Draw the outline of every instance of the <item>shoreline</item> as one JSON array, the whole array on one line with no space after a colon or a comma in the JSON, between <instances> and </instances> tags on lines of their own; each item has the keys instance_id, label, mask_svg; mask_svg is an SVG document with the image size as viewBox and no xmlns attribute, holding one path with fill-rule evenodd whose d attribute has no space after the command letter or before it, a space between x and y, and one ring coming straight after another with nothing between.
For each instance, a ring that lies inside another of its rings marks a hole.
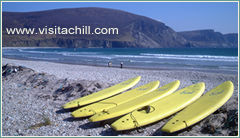
<instances>
[{"instance_id":1,"label":"shoreline","mask_svg":"<svg viewBox=\"0 0 240 138\"><path fill-rule=\"evenodd\" d=\"M177 68L175 69L166 67L158 68L139 67L134 67L124 66L122 69L126 69L135 70L143 70L162 71L189 71L207 73L225 74L236 75L238 75L238 71L232 71L234 70L228 71L218 70L218 71L211 69L212 70L202 69L189 69ZM106 66L103 65L93 65L85 64L69 63L65 62L49 61L37 60L25 59L9 58L7 58L3 57L2 60L4 59L17 60L24 61L28 61L45 62L54 63L58 64L75 65L83 66L94 67L111 68L121 69L121 68L120 67L120 66L113 65L110 67L107 66L107 64L106 62Z\"/></svg>"},{"instance_id":2,"label":"shoreline","mask_svg":"<svg viewBox=\"0 0 240 138\"><path fill-rule=\"evenodd\" d=\"M41 49L36 48L36 50L9 50L4 51L3 56L4 58L37 61L44 61L57 63L77 65L85 65L89 66L106 67L110 61L114 67L120 67L120 62L124 62L123 66L124 68L133 69L161 70L180 70L193 71L208 72L230 74L238 74L238 63L237 56L235 50L213 50L212 52L208 50L199 50L201 51L195 49L191 50L185 50L181 51L172 49L166 50L140 50L142 49L135 50L131 49L127 50L115 50L109 49L103 50L97 49L93 50L81 49L75 50L63 49L59 48L55 50L45 49Z\"/></svg>"}]
</instances>

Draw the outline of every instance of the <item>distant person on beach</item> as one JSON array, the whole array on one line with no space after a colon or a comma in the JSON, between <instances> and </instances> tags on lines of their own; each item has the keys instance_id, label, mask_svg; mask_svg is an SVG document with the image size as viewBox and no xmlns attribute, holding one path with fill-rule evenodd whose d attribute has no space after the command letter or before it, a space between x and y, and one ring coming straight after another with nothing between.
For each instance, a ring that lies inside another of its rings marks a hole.
<instances>
[{"instance_id":1,"label":"distant person on beach","mask_svg":"<svg viewBox=\"0 0 240 138\"><path fill-rule=\"evenodd\" d=\"M120 62L120 68L123 68L123 62Z\"/></svg>"},{"instance_id":2,"label":"distant person on beach","mask_svg":"<svg viewBox=\"0 0 240 138\"><path fill-rule=\"evenodd\" d=\"M110 60L108 63L108 67L111 67L112 66L112 62Z\"/></svg>"}]
</instances>

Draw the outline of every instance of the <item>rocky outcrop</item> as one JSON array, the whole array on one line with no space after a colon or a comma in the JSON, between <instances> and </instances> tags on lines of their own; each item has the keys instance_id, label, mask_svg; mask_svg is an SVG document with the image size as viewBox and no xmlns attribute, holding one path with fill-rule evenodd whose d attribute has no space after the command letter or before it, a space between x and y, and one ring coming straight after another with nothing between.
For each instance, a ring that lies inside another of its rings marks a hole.
<instances>
[{"instance_id":1,"label":"rocky outcrop","mask_svg":"<svg viewBox=\"0 0 240 138\"><path fill-rule=\"evenodd\" d=\"M223 34L219 32L215 32L214 30L197 30L195 31L189 31L181 32L177 33L179 34L185 38L189 43L190 46L195 47L206 47L219 48L217 47L226 48L237 48L238 44L238 34L233 34L235 33L229 34Z\"/></svg>"}]
</instances>

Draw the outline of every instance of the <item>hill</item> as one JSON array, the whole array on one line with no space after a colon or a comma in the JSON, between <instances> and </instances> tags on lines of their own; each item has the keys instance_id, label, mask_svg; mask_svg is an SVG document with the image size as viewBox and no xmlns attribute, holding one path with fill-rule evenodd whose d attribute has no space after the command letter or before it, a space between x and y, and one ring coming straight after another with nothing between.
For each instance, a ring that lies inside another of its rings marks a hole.
<instances>
[{"instance_id":1,"label":"hill","mask_svg":"<svg viewBox=\"0 0 240 138\"><path fill-rule=\"evenodd\" d=\"M109 48L165 48L177 47L179 48L190 47L213 46L211 41L203 37L204 33L184 32L178 33L163 23L144 16L137 15L119 10L100 8L72 8L70 9L59 9L35 12L3 12L3 46L38 47L79 47L92 48L96 47ZM69 27L80 26L91 26L91 28L100 27L113 27L119 29L119 35L63 35L57 34L52 35L48 34L42 35L38 34L30 35L10 35L6 33L6 28L43 28L46 26L50 27L59 26L69 28ZM223 41L222 38L217 38L219 47L235 46L237 41L234 35L225 35ZM201 38L198 41L197 37Z\"/></svg>"}]
</instances>

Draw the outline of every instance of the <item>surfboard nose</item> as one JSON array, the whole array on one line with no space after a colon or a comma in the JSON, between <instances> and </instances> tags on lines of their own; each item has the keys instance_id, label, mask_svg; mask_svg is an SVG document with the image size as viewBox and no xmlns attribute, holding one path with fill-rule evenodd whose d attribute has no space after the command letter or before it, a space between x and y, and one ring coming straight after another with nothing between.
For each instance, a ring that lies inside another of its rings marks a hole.
<instances>
[{"instance_id":1,"label":"surfboard nose","mask_svg":"<svg viewBox=\"0 0 240 138\"><path fill-rule=\"evenodd\" d=\"M62 106L62 108L67 109L74 108L79 106L79 102L77 101L73 101L75 100L72 101L67 103Z\"/></svg>"},{"instance_id":2,"label":"surfboard nose","mask_svg":"<svg viewBox=\"0 0 240 138\"><path fill-rule=\"evenodd\" d=\"M94 111L90 109L85 108L81 108L77 110L71 113L71 114L74 118L87 117L95 114L95 111Z\"/></svg>"},{"instance_id":3,"label":"surfboard nose","mask_svg":"<svg viewBox=\"0 0 240 138\"><path fill-rule=\"evenodd\" d=\"M131 118L131 114L128 114L123 117L117 120L113 123L111 125L112 128L117 131L127 130L135 128L137 128L137 124L138 125L136 121L138 120L134 120L132 116Z\"/></svg>"},{"instance_id":4,"label":"surfboard nose","mask_svg":"<svg viewBox=\"0 0 240 138\"><path fill-rule=\"evenodd\" d=\"M99 113L98 113L89 118L89 121L94 122L101 121L104 120L100 117L103 116L104 116L105 113L101 112Z\"/></svg>"},{"instance_id":5,"label":"surfboard nose","mask_svg":"<svg viewBox=\"0 0 240 138\"><path fill-rule=\"evenodd\" d=\"M186 127L187 125L186 121L178 120L180 119L174 119L176 120L172 120L170 121L161 128L161 131L169 133L172 133L180 130Z\"/></svg>"},{"instance_id":6,"label":"surfboard nose","mask_svg":"<svg viewBox=\"0 0 240 138\"><path fill-rule=\"evenodd\" d=\"M111 118L111 116L107 111L104 111L100 112L94 115L89 118L89 121L94 122L106 120Z\"/></svg>"}]
</instances>

